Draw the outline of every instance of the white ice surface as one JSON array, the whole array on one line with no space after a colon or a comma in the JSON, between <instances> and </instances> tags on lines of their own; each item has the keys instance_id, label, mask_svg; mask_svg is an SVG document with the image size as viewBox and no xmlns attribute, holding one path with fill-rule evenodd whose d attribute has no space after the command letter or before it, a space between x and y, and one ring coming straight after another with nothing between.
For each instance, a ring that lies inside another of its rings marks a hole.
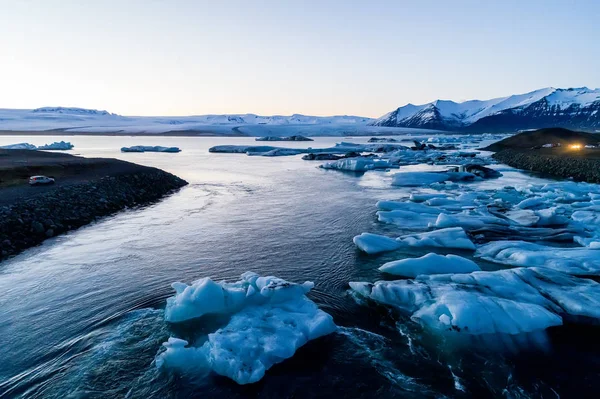
<instances>
[{"instance_id":1,"label":"white ice surface","mask_svg":"<svg viewBox=\"0 0 600 399\"><path fill-rule=\"evenodd\" d=\"M196 345L172 337L164 345L166 350L156 355L157 368L199 374L213 372L231 378L239 384L247 384L259 381L270 367L294 355L297 349L309 341L334 332L336 327L331 316L319 309L305 294L313 287L313 283L296 284L274 277L261 277L254 273L248 272L242 275L242 280L235 283L216 283L207 278L196 281L191 286L181 283L174 283L175 296L168 299L165 314L166 321L181 322L208 314L233 314L227 325L208 335L205 341Z\"/></svg>"},{"instance_id":2,"label":"white ice surface","mask_svg":"<svg viewBox=\"0 0 600 399\"><path fill-rule=\"evenodd\" d=\"M434 183L439 183L447 181L456 181L475 180L476 176L470 173L462 172L401 172L393 175L392 186L409 187L425 186Z\"/></svg>"},{"instance_id":3,"label":"white ice surface","mask_svg":"<svg viewBox=\"0 0 600 399\"><path fill-rule=\"evenodd\" d=\"M386 263L379 268L380 271L399 276L408 277L416 277L420 275L455 273L468 273L480 270L479 266L474 262L468 259L455 255L450 254L446 256L430 253L419 258L408 258Z\"/></svg>"},{"instance_id":4,"label":"white ice surface","mask_svg":"<svg viewBox=\"0 0 600 399\"><path fill-rule=\"evenodd\" d=\"M482 246L478 248L475 256L480 257L486 260L498 263L515 266L547 268L573 275L600 275L600 249L580 248L568 248L554 247L538 244L520 241L495 241Z\"/></svg>"},{"instance_id":5,"label":"white ice surface","mask_svg":"<svg viewBox=\"0 0 600 399\"><path fill-rule=\"evenodd\" d=\"M420 276L414 280L380 281L375 283L351 282L350 287L359 294L382 304L391 306L408 312L413 320L435 331L476 335L485 334L519 334L543 330L549 327L561 325L565 316L577 319L582 316L596 320L600 319L600 284L590 280L573 277L553 270L534 268L518 268L491 272L479 271L467 274L450 274L427 276Z\"/></svg>"},{"instance_id":6,"label":"white ice surface","mask_svg":"<svg viewBox=\"0 0 600 399\"><path fill-rule=\"evenodd\" d=\"M396 167L386 160L376 159L369 157L356 157L352 158L347 158L325 163L319 166L324 169L332 169L344 171L363 172L378 169L387 169Z\"/></svg>"},{"instance_id":7,"label":"white ice surface","mask_svg":"<svg viewBox=\"0 0 600 399\"><path fill-rule=\"evenodd\" d=\"M470 250L474 251L476 247L467 235L464 229L458 227L442 229L423 233L404 235L394 240L394 239L380 235L369 233L364 233L354 237L353 241L358 248L363 251L370 254L396 250L402 247L421 247L446 248Z\"/></svg>"}]
</instances>

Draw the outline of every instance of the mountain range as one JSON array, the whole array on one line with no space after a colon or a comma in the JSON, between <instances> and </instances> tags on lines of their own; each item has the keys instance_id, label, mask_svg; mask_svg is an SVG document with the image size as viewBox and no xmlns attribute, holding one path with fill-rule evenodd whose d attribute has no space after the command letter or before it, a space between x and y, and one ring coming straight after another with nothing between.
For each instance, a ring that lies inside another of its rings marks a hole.
<instances>
[{"instance_id":1,"label":"mountain range","mask_svg":"<svg viewBox=\"0 0 600 399\"><path fill-rule=\"evenodd\" d=\"M563 127L581 130L594 131L600 129L600 89L590 89L583 87L566 89L546 88L527 93L486 100L474 100L462 102L439 100L420 105L408 104L368 123L373 126L416 128L423 128L448 131L483 132L508 132L549 127Z\"/></svg>"},{"instance_id":2,"label":"mountain range","mask_svg":"<svg viewBox=\"0 0 600 399\"><path fill-rule=\"evenodd\" d=\"M300 134L304 135L323 136L384 134L397 134L422 129L472 133L494 132L508 132L549 127L562 127L579 130L600 131L600 89L590 89L583 87L566 89L546 88L527 93L486 100L474 100L462 102L439 100L420 105L407 104L377 119L357 116L309 116L297 114L289 116L262 116L251 114L206 115L174 117L142 116L123 116L105 111L71 107L46 107L34 109L0 109L0 131L59 131L72 133L153 134L228 135L245 135L252 136Z\"/></svg>"}]
</instances>

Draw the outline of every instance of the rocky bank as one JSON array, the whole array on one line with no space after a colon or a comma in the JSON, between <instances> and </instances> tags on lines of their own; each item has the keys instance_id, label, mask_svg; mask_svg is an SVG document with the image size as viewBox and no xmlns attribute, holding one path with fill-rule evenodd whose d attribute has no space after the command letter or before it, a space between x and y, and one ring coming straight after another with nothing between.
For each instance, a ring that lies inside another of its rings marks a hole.
<instances>
[{"instance_id":1,"label":"rocky bank","mask_svg":"<svg viewBox=\"0 0 600 399\"><path fill-rule=\"evenodd\" d=\"M112 174L106 174L102 177L94 177L62 186L58 186L51 190L35 192L37 188L22 186L23 190L29 189L32 194L16 198L11 202L0 202L0 261L38 244L48 238L85 225L101 217L109 215L124 209L151 203L187 184L185 180L161 170L120 161L103 159L104 163L113 166ZM4 192L8 193L10 189L0 189L0 198ZM114 165L120 166L119 172L114 172Z\"/></svg>"}]
</instances>

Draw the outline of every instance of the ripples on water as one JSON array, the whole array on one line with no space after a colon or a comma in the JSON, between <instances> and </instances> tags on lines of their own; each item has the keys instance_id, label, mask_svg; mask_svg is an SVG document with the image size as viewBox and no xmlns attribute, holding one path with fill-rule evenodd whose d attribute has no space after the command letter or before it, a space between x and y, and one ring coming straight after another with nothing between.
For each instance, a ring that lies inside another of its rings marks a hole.
<instances>
[{"instance_id":1,"label":"ripples on water","mask_svg":"<svg viewBox=\"0 0 600 399\"><path fill-rule=\"evenodd\" d=\"M404 316L381 307L360 306L348 290L348 281L373 281L383 278L376 269L384 262L404 256L421 256L425 251L399 252L373 257L357 252L351 237L366 231L392 235L403 233L397 227L376 223L375 201L401 197L405 191L390 188L390 173L373 171L361 176L317 169L319 163L302 161L299 157L270 158L208 153L210 145L250 143L251 139L231 138L32 137L19 139L0 137L1 144L25 140L37 144L63 139L72 141L81 155L116 157L165 169L188 180L190 185L159 203L121 213L65 235L56 237L0 265L0 295L2 351L0 366L0 397L109 397L247 397L322 397L336 395L355 397L557 396L555 391L576 392L590 386L597 375L599 349L592 330L577 331L578 342L573 342L569 326L551 330L546 345L509 353L463 346L427 334ZM170 376L155 370L153 358L171 332L163 319L164 300L172 294L171 283L209 276L217 280L235 280L246 270L275 275L294 282L314 281L317 287L308 295L324 310L333 315L340 332L306 344L294 357L272 368L261 382L241 387L223 377L196 378L192 375ZM137 144L181 146L181 154L120 154L117 148ZM537 179L504 168L502 182L482 183L480 188L491 189L499 185L520 184ZM312 146L331 146L337 139L318 139ZM485 270L499 267L479 262ZM292 147L306 143L281 143Z\"/></svg>"}]
</instances>

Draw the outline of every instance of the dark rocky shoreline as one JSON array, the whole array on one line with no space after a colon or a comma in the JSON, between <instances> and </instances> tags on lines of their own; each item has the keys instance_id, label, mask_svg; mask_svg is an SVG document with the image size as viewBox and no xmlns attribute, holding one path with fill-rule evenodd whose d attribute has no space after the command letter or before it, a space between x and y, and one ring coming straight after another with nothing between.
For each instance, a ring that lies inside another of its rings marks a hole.
<instances>
[{"instance_id":1,"label":"dark rocky shoreline","mask_svg":"<svg viewBox=\"0 0 600 399\"><path fill-rule=\"evenodd\" d=\"M127 208L149 204L186 185L186 181L162 170L124 162L128 168L123 172L62 186L27 197L16 199L11 203L0 206L0 261L38 244L48 238L80 227L94 221L99 218ZM116 165L121 165L122 161L112 160L102 160L106 162L114 161Z\"/></svg>"},{"instance_id":2,"label":"dark rocky shoreline","mask_svg":"<svg viewBox=\"0 0 600 399\"><path fill-rule=\"evenodd\" d=\"M493 154L492 157L500 162L516 168L540 173L550 176L560 178L571 178L576 181L581 181L593 183L600 183L600 159L563 155L557 155L537 150L524 151L518 150L506 149Z\"/></svg>"}]
</instances>

